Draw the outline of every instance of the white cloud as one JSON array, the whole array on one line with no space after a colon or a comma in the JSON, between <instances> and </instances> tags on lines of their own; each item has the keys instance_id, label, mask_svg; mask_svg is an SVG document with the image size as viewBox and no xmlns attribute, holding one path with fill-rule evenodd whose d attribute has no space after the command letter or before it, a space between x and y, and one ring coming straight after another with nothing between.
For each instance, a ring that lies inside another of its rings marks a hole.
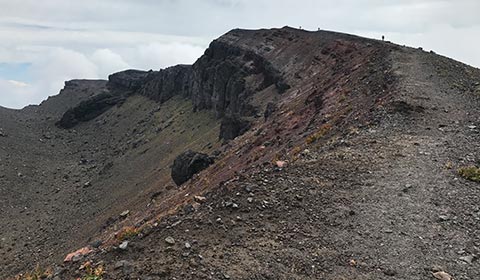
<instances>
[{"instance_id":1,"label":"white cloud","mask_svg":"<svg viewBox=\"0 0 480 280\"><path fill-rule=\"evenodd\" d=\"M25 52L32 52L28 74L31 80L28 84L22 81L0 80L0 105L12 108L20 108L30 104L38 104L48 96L57 94L63 86L65 81L78 78L85 79L106 79L109 74L131 68L142 69L158 69L177 64L186 64L193 63L203 52L204 48L182 43L154 43L142 45L115 50L107 49L96 49L88 55L75 50L55 47L34 47L26 48Z\"/></svg>"},{"instance_id":2,"label":"white cloud","mask_svg":"<svg viewBox=\"0 0 480 280\"><path fill-rule=\"evenodd\" d=\"M25 83L19 81L11 80L6 80L0 79L0 102L1 106L12 108L19 108L24 106L24 104L27 104L32 101L33 95L29 85Z\"/></svg>"},{"instance_id":3,"label":"white cloud","mask_svg":"<svg viewBox=\"0 0 480 280\"><path fill-rule=\"evenodd\" d=\"M71 50L60 48L53 48L44 56L33 62L31 68L31 75L33 78L32 85L32 90L35 96L35 102L39 102L46 96L55 94L64 86L64 81L76 78L96 79L98 76L97 66L84 54Z\"/></svg>"},{"instance_id":4,"label":"white cloud","mask_svg":"<svg viewBox=\"0 0 480 280\"><path fill-rule=\"evenodd\" d=\"M98 78L98 73L97 66L93 63L83 54L74 51L61 48L51 48L41 56L39 56L33 61L29 70L29 76L31 76L31 83L21 81L0 79L0 105L12 108L20 108L26 105L34 103L38 103L45 99L47 96L56 94L63 86L65 80L81 77L88 78Z\"/></svg>"},{"instance_id":5,"label":"white cloud","mask_svg":"<svg viewBox=\"0 0 480 280\"><path fill-rule=\"evenodd\" d=\"M153 43L152 44L142 45L137 48L132 54L133 56L132 60L136 60L137 64L136 65L143 69L147 69L155 65L154 69L164 68L178 64L188 64L192 63L201 56L204 51L203 47L196 46L182 43L171 43L167 44Z\"/></svg>"},{"instance_id":6,"label":"white cloud","mask_svg":"<svg viewBox=\"0 0 480 280\"><path fill-rule=\"evenodd\" d=\"M109 49L98 49L93 53L91 57L91 61L97 66L97 72L98 76L104 78L108 76L109 74L130 68L129 64L118 54Z\"/></svg>"},{"instance_id":7,"label":"white cloud","mask_svg":"<svg viewBox=\"0 0 480 280\"><path fill-rule=\"evenodd\" d=\"M30 86L26 83L14 80L5 80L13 86L19 88L24 88Z\"/></svg>"}]
</instances>

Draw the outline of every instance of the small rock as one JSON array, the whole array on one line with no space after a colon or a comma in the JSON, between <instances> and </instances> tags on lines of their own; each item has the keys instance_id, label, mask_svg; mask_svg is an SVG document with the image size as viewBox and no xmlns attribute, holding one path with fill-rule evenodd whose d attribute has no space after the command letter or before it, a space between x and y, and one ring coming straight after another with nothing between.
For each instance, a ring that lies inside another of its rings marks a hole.
<instances>
[{"instance_id":1,"label":"small rock","mask_svg":"<svg viewBox=\"0 0 480 280\"><path fill-rule=\"evenodd\" d=\"M397 272L395 270L391 269L387 269L383 271L386 276L393 276L397 275Z\"/></svg>"},{"instance_id":2,"label":"small rock","mask_svg":"<svg viewBox=\"0 0 480 280\"><path fill-rule=\"evenodd\" d=\"M65 257L64 262L71 262L71 261L75 262L82 258L83 256L88 254L92 252L92 251L89 247L85 247L69 254Z\"/></svg>"},{"instance_id":3,"label":"small rock","mask_svg":"<svg viewBox=\"0 0 480 280\"><path fill-rule=\"evenodd\" d=\"M402 190L402 192L406 193L410 191L413 187L411 184L406 184Z\"/></svg>"},{"instance_id":4,"label":"small rock","mask_svg":"<svg viewBox=\"0 0 480 280\"><path fill-rule=\"evenodd\" d=\"M207 197L199 196L194 196L194 198L195 202L200 203L205 203L207 199L205 198Z\"/></svg>"},{"instance_id":5,"label":"small rock","mask_svg":"<svg viewBox=\"0 0 480 280\"><path fill-rule=\"evenodd\" d=\"M128 266L131 266L131 263L125 260L120 260L122 261L117 261L114 266L114 268L115 270L121 268Z\"/></svg>"},{"instance_id":6,"label":"small rock","mask_svg":"<svg viewBox=\"0 0 480 280\"><path fill-rule=\"evenodd\" d=\"M191 244L188 242L185 243L185 248L188 249L192 248L191 247Z\"/></svg>"},{"instance_id":7,"label":"small rock","mask_svg":"<svg viewBox=\"0 0 480 280\"><path fill-rule=\"evenodd\" d=\"M438 271L440 272L436 272L432 274L434 278L438 279L439 280L452 280L452 276L447 273L443 271Z\"/></svg>"},{"instance_id":8,"label":"small rock","mask_svg":"<svg viewBox=\"0 0 480 280\"><path fill-rule=\"evenodd\" d=\"M458 258L461 260L469 264L473 264L472 263L474 259L474 256L472 255L468 255L470 256L465 256Z\"/></svg>"},{"instance_id":9,"label":"small rock","mask_svg":"<svg viewBox=\"0 0 480 280\"><path fill-rule=\"evenodd\" d=\"M89 181L85 183L84 184L85 189L86 188L91 186L91 182Z\"/></svg>"},{"instance_id":10,"label":"small rock","mask_svg":"<svg viewBox=\"0 0 480 280\"><path fill-rule=\"evenodd\" d=\"M122 242L119 246L120 249L125 250L127 249L129 242L130 241L126 241Z\"/></svg>"},{"instance_id":11,"label":"small rock","mask_svg":"<svg viewBox=\"0 0 480 280\"><path fill-rule=\"evenodd\" d=\"M175 244L175 240L174 238L169 236L170 237L165 238L165 242L168 244L173 245Z\"/></svg>"},{"instance_id":12,"label":"small rock","mask_svg":"<svg viewBox=\"0 0 480 280\"><path fill-rule=\"evenodd\" d=\"M91 245L93 248L99 248L103 243L103 241L101 240L96 240L92 242Z\"/></svg>"},{"instance_id":13,"label":"small rock","mask_svg":"<svg viewBox=\"0 0 480 280\"><path fill-rule=\"evenodd\" d=\"M254 202L253 201L253 199L254 198L251 197L247 198L247 201L250 203Z\"/></svg>"},{"instance_id":14,"label":"small rock","mask_svg":"<svg viewBox=\"0 0 480 280\"><path fill-rule=\"evenodd\" d=\"M79 268L79 270L83 270L88 267L91 267L92 264L91 261L87 261L83 263Z\"/></svg>"},{"instance_id":15,"label":"small rock","mask_svg":"<svg viewBox=\"0 0 480 280\"><path fill-rule=\"evenodd\" d=\"M59 277L60 278L59 276L63 274L66 270L67 269L57 266L55 266L53 270L53 275L55 280L55 277Z\"/></svg>"},{"instance_id":16,"label":"small rock","mask_svg":"<svg viewBox=\"0 0 480 280\"><path fill-rule=\"evenodd\" d=\"M120 217L124 217L123 218L129 215L130 211L128 210L123 211L120 215Z\"/></svg>"},{"instance_id":17,"label":"small rock","mask_svg":"<svg viewBox=\"0 0 480 280\"><path fill-rule=\"evenodd\" d=\"M168 227L169 228L175 227L176 226L182 223L182 220L179 220L173 223L173 224Z\"/></svg>"},{"instance_id":18,"label":"small rock","mask_svg":"<svg viewBox=\"0 0 480 280\"><path fill-rule=\"evenodd\" d=\"M448 221L449 220L449 216L447 215L440 215L438 217L440 222L441 221Z\"/></svg>"},{"instance_id":19,"label":"small rock","mask_svg":"<svg viewBox=\"0 0 480 280\"><path fill-rule=\"evenodd\" d=\"M72 262L76 262L80 261L83 257L83 255L77 254L78 255L74 255L71 260Z\"/></svg>"}]
</instances>

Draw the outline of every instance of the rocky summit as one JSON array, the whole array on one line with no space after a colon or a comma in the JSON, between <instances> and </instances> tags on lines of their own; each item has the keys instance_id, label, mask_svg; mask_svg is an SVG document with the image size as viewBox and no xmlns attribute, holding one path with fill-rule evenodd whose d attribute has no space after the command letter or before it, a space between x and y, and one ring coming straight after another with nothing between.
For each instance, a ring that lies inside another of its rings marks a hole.
<instances>
[{"instance_id":1,"label":"rocky summit","mask_svg":"<svg viewBox=\"0 0 480 280\"><path fill-rule=\"evenodd\" d=\"M66 82L61 92L38 105L18 110L0 109L0 279L413 279L480 279L480 70L431 52L387 42L327 31L313 32L285 27L280 29L233 30L213 41L203 55L192 65L178 65L156 71L128 70L110 75L108 80L75 80Z\"/></svg>"}]
</instances>

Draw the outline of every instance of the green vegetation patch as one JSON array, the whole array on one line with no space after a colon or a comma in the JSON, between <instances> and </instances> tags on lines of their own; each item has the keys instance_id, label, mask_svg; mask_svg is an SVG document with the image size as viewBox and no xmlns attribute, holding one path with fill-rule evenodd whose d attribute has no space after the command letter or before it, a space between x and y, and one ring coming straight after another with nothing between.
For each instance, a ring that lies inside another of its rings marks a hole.
<instances>
[{"instance_id":1,"label":"green vegetation patch","mask_svg":"<svg viewBox=\"0 0 480 280\"><path fill-rule=\"evenodd\" d=\"M480 168L474 166L470 166L468 167L464 167L459 169L458 172L461 176L468 180L480 183Z\"/></svg>"}]
</instances>

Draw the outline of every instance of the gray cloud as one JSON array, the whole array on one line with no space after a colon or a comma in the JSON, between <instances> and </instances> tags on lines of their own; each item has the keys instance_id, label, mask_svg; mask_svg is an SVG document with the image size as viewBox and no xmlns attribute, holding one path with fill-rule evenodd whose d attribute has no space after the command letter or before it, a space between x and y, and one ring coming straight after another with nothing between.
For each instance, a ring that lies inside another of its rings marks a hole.
<instances>
[{"instance_id":1,"label":"gray cloud","mask_svg":"<svg viewBox=\"0 0 480 280\"><path fill-rule=\"evenodd\" d=\"M210 41L233 28L253 28L291 26L314 30L320 28L379 38L383 34L396 43L425 47L475 66L480 66L480 54L475 50L480 42L480 1L476 0L394 0L390 1L376 0L340 0L332 1L310 0L176 0L84 0L80 1L58 0L0 0L0 63L28 63L32 65L23 81L12 81L0 76L0 105L18 108L29 103L37 103L49 95L57 94L65 79L78 78L105 78L108 73L126 68L155 69L179 63L191 63L201 55Z\"/></svg>"}]
</instances>

